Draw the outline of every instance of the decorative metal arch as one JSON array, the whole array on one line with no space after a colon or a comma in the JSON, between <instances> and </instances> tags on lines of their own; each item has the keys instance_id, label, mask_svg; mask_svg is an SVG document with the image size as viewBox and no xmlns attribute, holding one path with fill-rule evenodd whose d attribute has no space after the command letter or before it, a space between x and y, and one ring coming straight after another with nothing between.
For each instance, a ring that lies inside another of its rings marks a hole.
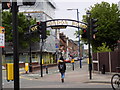
<instances>
[{"instance_id":1,"label":"decorative metal arch","mask_svg":"<svg viewBox=\"0 0 120 90\"><path fill-rule=\"evenodd\" d=\"M46 21L46 25L48 29L49 27L57 29L66 28L67 26L71 27L80 28L82 29L83 28L87 28L87 23L81 22L76 20L68 19L52 19L54 20L50 20Z\"/></svg>"}]
</instances>

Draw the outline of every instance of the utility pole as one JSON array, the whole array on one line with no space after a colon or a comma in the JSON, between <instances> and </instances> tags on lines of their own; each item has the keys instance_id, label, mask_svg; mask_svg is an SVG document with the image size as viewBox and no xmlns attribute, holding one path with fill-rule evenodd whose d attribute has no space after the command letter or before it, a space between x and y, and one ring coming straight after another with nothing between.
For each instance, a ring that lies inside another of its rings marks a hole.
<instances>
[{"instance_id":1,"label":"utility pole","mask_svg":"<svg viewBox=\"0 0 120 90\"><path fill-rule=\"evenodd\" d=\"M17 25L18 27L18 23L17 20L18 22L17 16L18 8L17 4L17 0L12 0L12 19L13 33L13 45L14 49L13 53L14 65L14 90L19 90L20 89L19 84L19 60L18 47L18 30Z\"/></svg>"}]
</instances>

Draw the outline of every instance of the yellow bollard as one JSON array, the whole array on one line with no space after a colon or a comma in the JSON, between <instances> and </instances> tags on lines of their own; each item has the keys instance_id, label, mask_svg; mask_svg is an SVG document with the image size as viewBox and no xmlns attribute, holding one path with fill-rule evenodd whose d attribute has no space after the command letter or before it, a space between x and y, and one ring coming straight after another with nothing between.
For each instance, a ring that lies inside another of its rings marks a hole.
<instances>
[{"instance_id":1,"label":"yellow bollard","mask_svg":"<svg viewBox=\"0 0 120 90\"><path fill-rule=\"evenodd\" d=\"M72 59L71 63L74 63L74 59Z\"/></svg>"},{"instance_id":2,"label":"yellow bollard","mask_svg":"<svg viewBox=\"0 0 120 90\"><path fill-rule=\"evenodd\" d=\"M7 63L7 81L14 80L14 71L13 68L14 70L13 63Z\"/></svg>"},{"instance_id":3,"label":"yellow bollard","mask_svg":"<svg viewBox=\"0 0 120 90\"><path fill-rule=\"evenodd\" d=\"M44 64L44 59L42 59L42 64Z\"/></svg>"},{"instance_id":4,"label":"yellow bollard","mask_svg":"<svg viewBox=\"0 0 120 90\"><path fill-rule=\"evenodd\" d=\"M87 58L87 61L89 65L89 58Z\"/></svg>"},{"instance_id":5,"label":"yellow bollard","mask_svg":"<svg viewBox=\"0 0 120 90\"><path fill-rule=\"evenodd\" d=\"M25 70L27 74L29 68L29 64L27 63L25 63Z\"/></svg>"}]
</instances>

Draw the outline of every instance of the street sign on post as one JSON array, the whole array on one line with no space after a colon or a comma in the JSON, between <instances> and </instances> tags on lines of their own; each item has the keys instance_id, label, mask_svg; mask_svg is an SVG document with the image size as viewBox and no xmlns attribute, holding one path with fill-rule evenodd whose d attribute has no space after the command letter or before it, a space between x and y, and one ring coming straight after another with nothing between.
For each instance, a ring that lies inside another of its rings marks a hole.
<instances>
[{"instance_id":1,"label":"street sign on post","mask_svg":"<svg viewBox=\"0 0 120 90\"><path fill-rule=\"evenodd\" d=\"M4 36L5 32L5 31L4 27L0 26L0 47L4 48L5 46L5 34Z\"/></svg>"}]
</instances>

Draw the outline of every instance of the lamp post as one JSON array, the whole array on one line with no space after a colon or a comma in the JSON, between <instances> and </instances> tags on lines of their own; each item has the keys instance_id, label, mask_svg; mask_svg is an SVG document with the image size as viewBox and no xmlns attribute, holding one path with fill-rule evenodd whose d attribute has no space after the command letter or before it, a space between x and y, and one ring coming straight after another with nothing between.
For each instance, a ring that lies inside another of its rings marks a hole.
<instances>
[{"instance_id":1,"label":"lamp post","mask_svg":"<svg viewBox=\"0 0 120 90\"><path fill-rule=\"evenodd\" d=\"M80 55L80 31L78 26L78 52L80 64L80 68L82 68L82 65ZM78 9L66 9L69 10L76 10L77 12L77 21L79 21L79 13Z\"/></svg>"},{"instance_id":2,"label":"lamp post","mask_svg":"<svg viewBox=\"0 0 120 90\"><path fill-rule=\"evenodd\" d=\"M29 72L32 72L32 65L31 52L31 33L30 26L29 27L29 37L30 35L29 40ZM29 24L30 25L30 21L31 17L29 13L27 17Z\"/></svg>"}]
</instances>

